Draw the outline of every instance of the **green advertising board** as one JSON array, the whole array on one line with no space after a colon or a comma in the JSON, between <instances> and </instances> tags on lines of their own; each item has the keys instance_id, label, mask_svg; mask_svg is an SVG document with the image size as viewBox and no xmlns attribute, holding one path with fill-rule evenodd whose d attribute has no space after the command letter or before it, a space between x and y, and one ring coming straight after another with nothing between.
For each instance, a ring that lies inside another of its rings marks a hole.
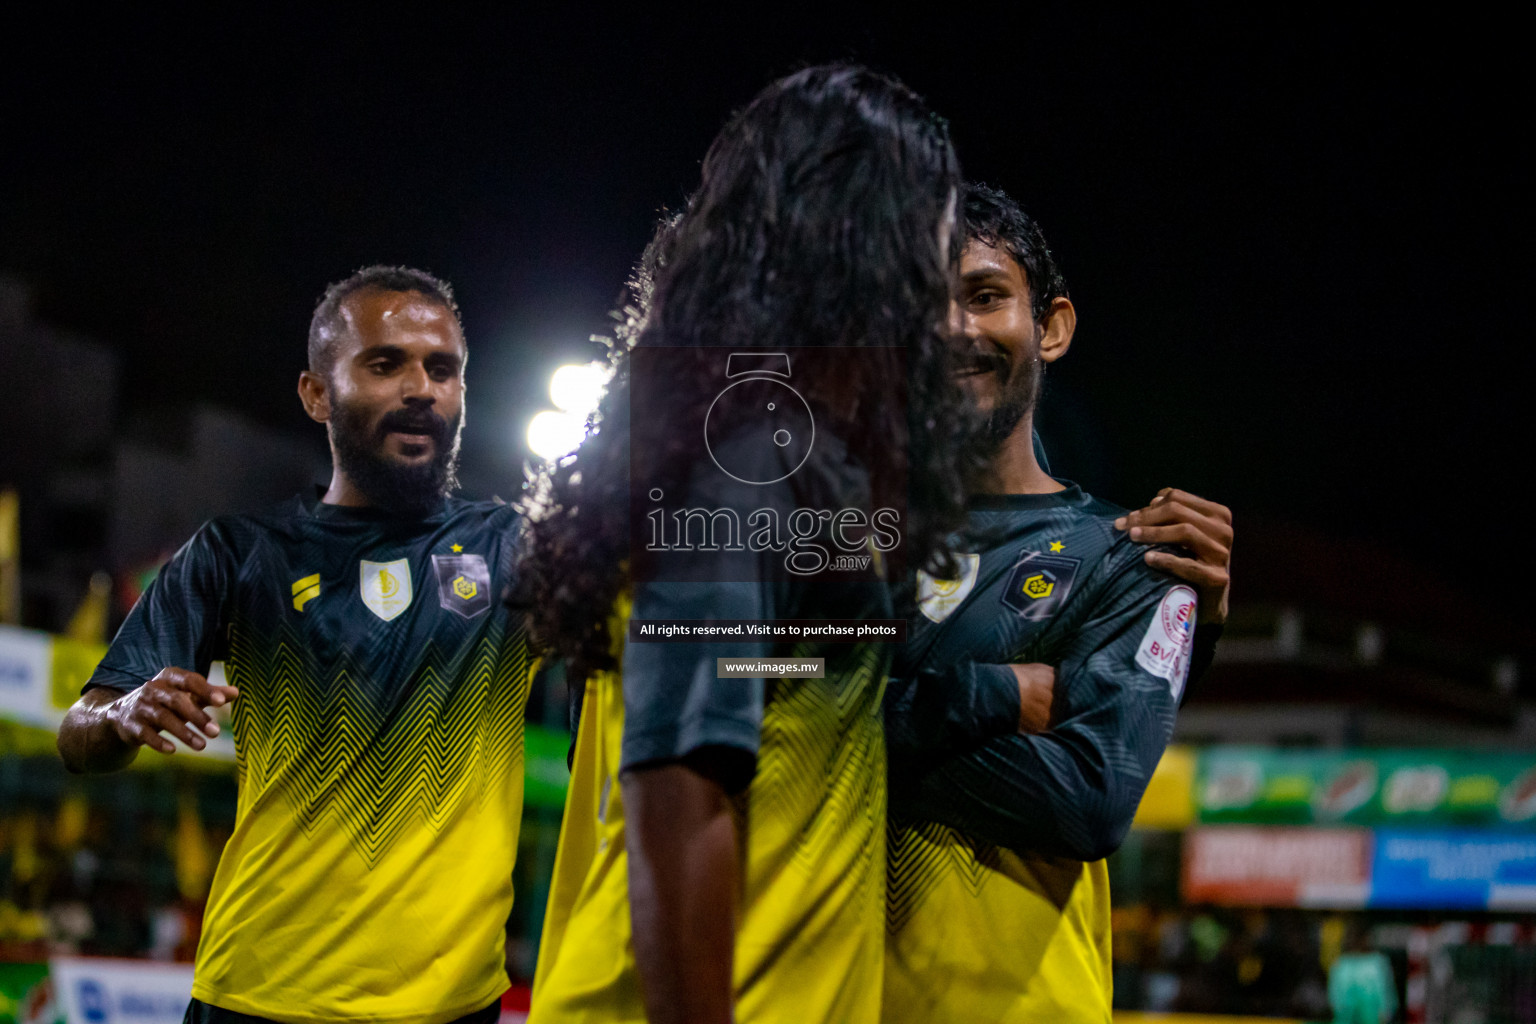
<instances>
[{"instance_id":1,"label":"green advertising board","mask_svg":"<svg viewBox=\"0 0 1536 1024\"><path fill-rule=\"evenodd\" d=\"M1194 792L1197 819L1203 823L1239 822L1243 823L1468 826L1536 830L1536 754L1423 749L1283 750L1255 747L1211 747L1200 753Z\"/></svg>"},{"instance_id":2,"label":"green advertising board","mask_svg":"<svg viewBox=\"0 0 1536 1024\"><path fill-rule=\"evenodd\" d=\"M569 778L566 758L571 738L566 732L529 723L525 726L524 743L525 769L525 804L532 807L563 808Z\"/></svg>"},{"instance_id":3,"label":"green advertising board","mask_svg":"<svg viewBox=\"0 0 1536 1024\"><path fill-rule=\"evenodd\" d=\"M0 1024L19 1024L23 1022L42 1022L46 1024L62 1024L63 1018L55 1009L48 983L49 970L47 964L0 963Z\"/></svg>"}]
</instances>

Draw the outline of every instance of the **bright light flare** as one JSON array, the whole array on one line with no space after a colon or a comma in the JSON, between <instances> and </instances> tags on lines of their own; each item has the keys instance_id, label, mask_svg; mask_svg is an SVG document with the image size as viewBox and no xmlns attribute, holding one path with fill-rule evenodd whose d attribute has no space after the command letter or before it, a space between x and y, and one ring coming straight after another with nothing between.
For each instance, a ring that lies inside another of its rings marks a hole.
<instances>
[{"instance_id":1,"label":"bright light flare","mask_svg":"<svg viewBox=\"0 0 1536 1024\"><path fill-rule=\"evenodd\" d=\"M546 460L556 460L576 450L584 439L586 431L586 416L573 413L546 410L535 415L529 425L527 432L527 442L530 449L537 455Z\"/></svg>"},{"instance_id":2,"label":"bright light flare","mask_svg":"<svg viewBox=\"0 0 1536 1024\"><path fill-rule=\"evenodd\" d=\"M568 364L557 368L550 379L549 392L554 405L565 412L583 418L596 409L606 385L609 371L604 364L594 362L585 364Z\"/></svg>"}]
</instances>

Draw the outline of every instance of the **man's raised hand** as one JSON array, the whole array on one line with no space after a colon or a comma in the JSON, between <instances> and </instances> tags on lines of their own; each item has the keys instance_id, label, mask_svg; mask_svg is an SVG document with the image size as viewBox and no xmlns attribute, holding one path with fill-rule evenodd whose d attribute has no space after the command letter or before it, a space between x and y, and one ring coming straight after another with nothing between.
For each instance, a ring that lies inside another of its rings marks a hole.
<instances>
[{"instance_id":1,"label":"man's raised hand","mask_svg":"<svg viewBox=\"0 0 1536 1024\"><path fill-rule=\"evenodd\" d=\"M142 686L113 701L106 709L107 720L119 738L130 746L146 746L168 755L175 752L175 746L163 733L168 733L195 750L205 749L208 739L219 735L219 726L204 709L225 706L239 697L238 688L211 684L203 675L179 668L169 667L164 669Z\"/></svg>"},{"instance_id":2,"label":"man's raised hand","mask_svg":"<svg viewBox=\"0 0 1536 1024\"><path fill-rule=\"evenodd\" d=\"M1147 564L1193 584L1199 592L1198 622L1221 625L1227 618L1230 587L1230 561L1234 533L1230 508L1177 489L1163 488L1145 508L1131 512L1115 521L1116 529L1129 530L1131 539L1139 543L1175 545L1188 551L1195 557L1184 557L1165 551L1148 551L1144 557Z\"/></svg>"}]
</instances>

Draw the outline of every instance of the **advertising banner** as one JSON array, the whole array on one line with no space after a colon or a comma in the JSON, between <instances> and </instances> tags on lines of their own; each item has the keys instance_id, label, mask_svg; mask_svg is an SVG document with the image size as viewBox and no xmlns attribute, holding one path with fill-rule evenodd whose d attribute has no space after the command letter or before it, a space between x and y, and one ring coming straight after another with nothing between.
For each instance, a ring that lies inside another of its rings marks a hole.
<instances>
[{"instance_id":1,"label":"advertising banner","mask_svg":"<svg viewBox=\"0 0 1536 1024\"><path fill-rule=\"evenodd\" d=\"M190 999L193 977L193 965L101 958L58 957L51 960L50 967L55 997L67 1024L181 1024Z\"/></svg>"},{"instance_id":2,"label":"advertising banner","mask_svg":"<svg viewBox=\"0 0 1536 1024\"><path fill-rule=\"evenodd\" d=\"M38 735L38 729L55 733L107 650L107 645L82 641L41 631L0 624L0 753L53 754L52 736ZM232 731L226 727L222 735L211 740L203 751L193 751L176 740L179 760L182 756L197 758L199 764L235 761ZM214 684L224 684L223 663L214 662L207 676ZM143 768L165 764L158 759L140 758L135 763ZM229 716L226 710L215 715L227 727Z\"/></svg>"},{"instance_id":3,"label":"advertising banner","mask_svg":"<svg viewBox=\"0 0 1536 1024\"><path fill-rule=\"evenodd\" d=\"M1202 752L1195 787L1196 814L1203 823L1234 822L1289 824L1486 827L1536 831L1536 754L1418 749L1299 751L1238 747L1214 747Z\"/></svg>"},{"instance_id":4,"label":"advertising banner","mask_svg":"<svg viewBox=\"0 0 1536 1024\"><path fill-rule=\"evenodd\" d=\"M1364 907L1369 893L1372 843L1368 829L1281 828L1219 826L1192 828L1184 837L1183 896L1187 903L1210 903L1232 906L1339 907Z\"/></svg>"},{"instance_id":5,"label":"advertising banner","mask_svg":"<svg viewBox=\"0 0 1536 1024\"><path fill-rule=\"evenodd\" d=\"M0 718L27 726L57 729L65 713L78 697L84 684L106 652L106 645L84 642L39 631L0 624Z\"/></svg>"},{"instance_id":6,"label":"advertising banner","mask_svg":"<svg viewBox=\"0 0 1536 1024\"><path fill-rule=\"evenodd\" d=\"M1370 906L1387 908L1454 909L1509 911L1536 911L1536 837L1494 832L1405 831L1381 829L1376 836Z\"/></svg>"},{"instance_id":7,"label":"advertising banner","mask_svg":"<svg viewBox=\"0 0 1536 1024\"><path fill-rule=\"evenodd\" d=\"M63 1018L56 1013L46 964L0 963L0 1024L62 1024Z\"/></svg>"},{"instance_id":8,"label":"advertising banner","mask_svg":"<svg viewBox=\"0 0 1536 1024\"><path fill-rule=\"evenodd\" d=\"M525 726L524 741L525 803L529 806L555 808L563 808L569 778L566 758L572 737L566 732L529 723Z\"/></svg>"},{"instance_id":9,"label":"advertising banner","mask_svg":"<svg viewBox=\"0 0 1536 1024\"><path fill-rule=\"evenodd\" d=\"M0 624L0 717L30 726L54 726L56 721L50 713L50 671L52 663L52 638L49 634Z\"/></svg>"}]
</instances>

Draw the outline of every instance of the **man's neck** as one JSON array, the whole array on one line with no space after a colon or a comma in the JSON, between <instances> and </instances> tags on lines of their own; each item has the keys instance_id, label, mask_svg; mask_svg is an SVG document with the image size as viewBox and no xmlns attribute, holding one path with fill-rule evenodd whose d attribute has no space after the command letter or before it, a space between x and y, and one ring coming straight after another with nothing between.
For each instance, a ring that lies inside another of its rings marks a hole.
<instances>
[{"instance_id":1,"label":"man's neck","mask_svg":"<svg viewBox=\"0 0 1536 1024\"><path fill-rule=\"evenodd\" d=\"M990 494L1042 494L1059 492L1066 488L1042 469L1035 455L1031 412L1022 417L1009 437L1002 443L997 454L978 480L977 492Z\"/></svg>"},{"instance_id":2,"label":"man's neck","mask_svg":"<svg viewBox=\"0 0 1536 1024\"><path fill-rule=\"evenodd\" d=\"M369 507L373 504L339 467L333 465L333 475L329 486L321 499L322 503L347 507Z\"/></svg>"}]
</instances>

